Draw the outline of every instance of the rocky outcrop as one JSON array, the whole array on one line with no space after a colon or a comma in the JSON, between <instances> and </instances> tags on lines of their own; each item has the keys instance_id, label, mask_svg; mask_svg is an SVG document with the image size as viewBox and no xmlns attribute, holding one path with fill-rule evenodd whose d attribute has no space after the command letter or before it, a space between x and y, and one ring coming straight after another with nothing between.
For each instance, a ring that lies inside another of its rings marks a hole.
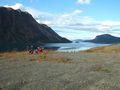
<instances>
[{"instance_id":1,"label":"rocky outcrop","mask_svg":"<svg viewBox=\"0 0 120 90\"><path fill-rule=\"evenodd\" d=\"M120 38L118 37L113 36L108 34L102 34L104 35L100 35L96 36L96 38L92 40L85 40L85 42L91 42L96 43L109 44L116 43L120 43Z\"/></svg>"},{"instance_id":2,"label":"rocky outcrop","mask_svg":"<svg viewBox=\"0 0 120 90\"><path fill-rule=\"evenodd\" d=\"M63 43L70 42L70 41L66 39L61 37L49 27L48 26L44 24L40 24L36 22L36 21L28 12L24 12L20 10L14 10L11 8L0 7L0 51L12 50L15 49L20 50L24 50L27 46L35 44L33 45L37 46L40 45L44 43Z\"/></svg>"}]
</instances>

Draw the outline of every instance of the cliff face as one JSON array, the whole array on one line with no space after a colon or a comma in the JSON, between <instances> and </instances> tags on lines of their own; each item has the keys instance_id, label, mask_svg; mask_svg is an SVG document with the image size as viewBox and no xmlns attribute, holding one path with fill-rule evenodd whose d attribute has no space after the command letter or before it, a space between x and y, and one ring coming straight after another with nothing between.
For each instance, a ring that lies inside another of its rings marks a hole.
<instances>
[{"instance_id":1,"label":"cliff face","mask_svg":"<svg viewBox=\"0 0 120 90\"><path fill-rule=\"evenodd\" d=\"M27 47L25 46L33 45L37 45L35 46L45 43L63 43L70 42L70 41L66 39L61 37L49 27L48 26L44 24L40 24L36 22L34 18L29 13L21 11L22 10L14 10L11 8L0 7L0 51L13 50L11 49L23 50Z\"/></svg>"},{"instance_id":2,"label":"cliff face","mask_svg":"<svg viewBox=\"0 0 120 90\"><path fill-rule=\"evenodd\" d=\"M100 35L96 36L96 38L92 40L84 40L87 42L99 43L108 44L116 43L120 43L120 38L118 37L113 36L108 34L102 34L104 35Z\"/></svg>"}]
</instances>

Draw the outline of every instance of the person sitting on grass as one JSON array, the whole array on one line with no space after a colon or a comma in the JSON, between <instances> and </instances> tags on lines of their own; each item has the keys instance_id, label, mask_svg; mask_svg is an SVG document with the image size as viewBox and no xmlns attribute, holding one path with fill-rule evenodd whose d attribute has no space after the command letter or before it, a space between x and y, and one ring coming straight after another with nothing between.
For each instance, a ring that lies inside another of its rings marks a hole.
<instances>
[{"instance_id":1,"label":"person sitting on grass","mask_svg":"<svg viewBox=\"0 0 120 90\"><path fill-rule=\"evenodd\" d=\"M32 50L31 48L29 51L29 54L33 54L34 52L33 48Z\"/></svg>"},{"instance_id":2,"label":"person sitting on grass","mask_svg":"<svg viewBox=\"0 0 120 90\"><path fill-rule=\"evenodd\" d=\"M35 54L33 56L35 57L31 60L33 61L34 60L39 60L40 61L46 59L46 55L43 51L43 48L37 47L37 49L33 50L34 49L30 49L29 52L31 54ZM37 54L37 55L36 56L36 54Z\"/></svg>"},{"instance_id":3,"label":"person sitting on grass","mask_svg":"<svg viewBox=\"0 0 120 90\"><path fill-rule=\"evenodd\" d=\"M43 48L38 47L37 50L37 54L41 55L40 56L39 59L40 57L39 61L44 60L46 58L46 54L43 52Z\"/></svg>"},{"instance_id":4,"label":"person sitting on grass","mask_svg":"<svg viewBox=\"0 0 120 90\"><path fill-rule=\"evenodd\" d=\"M43 48L38 47L37 50L38 55L39 54L43 53Z\"/></svg>"},{"instance_id":5,"label":"person sitting on grass","mask_svg":"<svg viewBox=\"0 0 120 90\"><path fill-rule=\"evenodd\" d=\"M33 45L30 46L29 54L33 54L34 52Z\"/></svg>"}]
</instances>

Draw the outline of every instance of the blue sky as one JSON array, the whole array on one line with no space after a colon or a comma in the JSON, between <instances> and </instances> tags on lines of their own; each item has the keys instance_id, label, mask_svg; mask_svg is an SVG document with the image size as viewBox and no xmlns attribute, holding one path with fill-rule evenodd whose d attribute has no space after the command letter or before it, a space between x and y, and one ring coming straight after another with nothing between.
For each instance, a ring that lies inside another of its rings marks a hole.
<instances>
[{"instance_id":1,"label":"blue sky","mask_svg":"<svg viewBox=\"0 0 120 90\"><path fill-rule=\"evenodd\" d=\"M11 7L15 9L22 9L23 11L27 11L32 14L35 19L40 23L44 23L48 25L54 29L58 34L69 39L86 39L93 38L97 35L107 33L116 36L120 37L120 0L0 0L0 6Z\"/></svg>"}]
</instances>

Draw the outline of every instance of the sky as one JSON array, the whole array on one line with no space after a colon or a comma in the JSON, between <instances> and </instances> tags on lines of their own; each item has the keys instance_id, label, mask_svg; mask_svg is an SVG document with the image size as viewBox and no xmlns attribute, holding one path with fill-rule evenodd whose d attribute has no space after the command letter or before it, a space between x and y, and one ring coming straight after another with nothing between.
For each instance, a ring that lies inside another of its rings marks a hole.
<instances>
[{"instance_id":1,"label":"sky","mask_svg":"<svg viewBox=\"0 0 120 90\"><path fill-rule=\"evenodd\" d=\"M51 27L54 31L58 33L60 36L65 37L71 40L78 39L90 39L95 38L96 35L105 34L109 34L120 37L120 0L0 0L0 6L8 7L12 7L14 9L21 9L21 10L29 12L35 18L38 23L42 23L46 24Z\"/></svg>"}]
</instances>

